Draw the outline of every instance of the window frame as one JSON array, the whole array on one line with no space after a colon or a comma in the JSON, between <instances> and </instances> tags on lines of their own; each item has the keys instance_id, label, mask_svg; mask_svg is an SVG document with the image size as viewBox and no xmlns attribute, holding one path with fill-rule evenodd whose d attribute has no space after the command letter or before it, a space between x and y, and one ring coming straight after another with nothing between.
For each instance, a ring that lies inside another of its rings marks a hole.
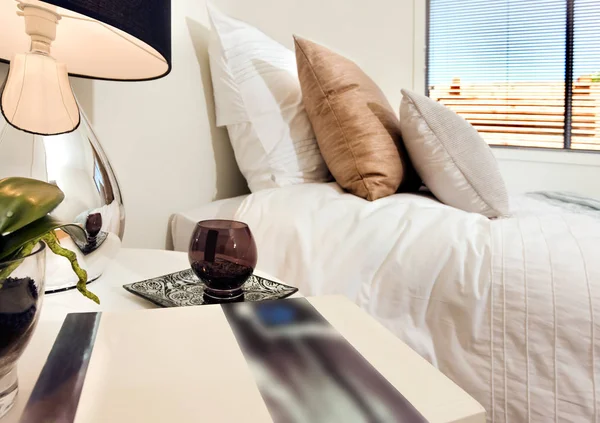
<instances>
[{"instance_id":1,"label":"window frame","mask_svg":"<svg viewBox=\"0 0 600 423\"><path fill-rule=\"evenodd\" d=\"M490 145L491 148L518 150L536 150L577 153L591 153L600 154L600 150L586 149L573 149L571 145L572 125L573 78L574 70L573 64L574 58L574 42L575 0L565 0L567 4L566 7L566 18L565 61L565 95L563 140L563 144L562 148L541 147L533 146L495 145ZM425 78L424 76L425 88L424 92L428 98L430 94L429 85L430 43L430 4L431 0L425 0Z\"/></svg>"}]
</instances>

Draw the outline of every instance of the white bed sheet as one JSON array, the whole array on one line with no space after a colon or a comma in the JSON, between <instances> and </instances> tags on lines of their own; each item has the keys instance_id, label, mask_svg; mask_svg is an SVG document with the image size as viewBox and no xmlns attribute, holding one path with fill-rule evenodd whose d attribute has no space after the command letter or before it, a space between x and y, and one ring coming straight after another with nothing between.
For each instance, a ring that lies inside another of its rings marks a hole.
<instances>
[{"instance_id":1,"label":"white bed sheet","mask_svg":"<svg viewBox=\"0 0 600 423\"><path fill-rule=\"evenodd\" d=\"M225 210L225 215L209 216L208 210L180 215L175 220L182 234L183 219L219 217L246 221L251 228L258 244L260 269L298 287L306 295L343 294L352 299L473 396L487 409L489 421L598 421L599 406L597 395L600 346L600 218L570 212L529 197L513 198L513 217L493 220L446 206L429 197L413 194L398 194L372 203L345 193L335 184L308 184L258 192L214 207L212 211ZM185 250L188 246L180 240L175 245Z\"/></svg>"}]
</instances>

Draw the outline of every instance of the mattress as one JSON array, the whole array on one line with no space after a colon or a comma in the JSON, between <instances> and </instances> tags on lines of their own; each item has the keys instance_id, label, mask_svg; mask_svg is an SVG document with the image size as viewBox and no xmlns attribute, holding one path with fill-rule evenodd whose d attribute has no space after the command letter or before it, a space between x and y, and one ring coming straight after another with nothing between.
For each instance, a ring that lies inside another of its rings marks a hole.
<instances>
[{"instance_id":1,"label":"mattress","mask_svg":"<svg viewBox=\"0 0 600 423\"><path fill-rule=\"evenodd\" d=\"M484 405L489 421L597 421L600 407L597 391L600 347L600 213L593 201L575 201L539 194L512 197L512 217L493 220L446 206L427 195L397 194L372 203L345 193L335 184L306 184L258 192L177 216L173 221L177 249L185 250L195 220L215 217L239 219L249 224L258 245L260 269L298 287L304 295L343 294L355 302Z\"/></svg>"}]
</instances>

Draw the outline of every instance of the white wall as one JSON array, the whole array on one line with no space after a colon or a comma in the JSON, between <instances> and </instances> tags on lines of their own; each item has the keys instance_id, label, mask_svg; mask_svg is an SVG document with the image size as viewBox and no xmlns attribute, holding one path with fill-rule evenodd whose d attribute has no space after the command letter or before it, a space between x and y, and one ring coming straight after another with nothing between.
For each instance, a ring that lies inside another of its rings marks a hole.
<instances>
[{"instance_id":1,"label":"white wall","mask_svg":"<svg viewBox=\"0 0 600 423\"><path fill-rule=\"evenodd\" d=\"M510 193L518 193L545 190L572 192L598 199L600 199L600 153L585 153L521 149L495 148L494 152L499 162L500 168Z\"/></svg>"}]
</instances>

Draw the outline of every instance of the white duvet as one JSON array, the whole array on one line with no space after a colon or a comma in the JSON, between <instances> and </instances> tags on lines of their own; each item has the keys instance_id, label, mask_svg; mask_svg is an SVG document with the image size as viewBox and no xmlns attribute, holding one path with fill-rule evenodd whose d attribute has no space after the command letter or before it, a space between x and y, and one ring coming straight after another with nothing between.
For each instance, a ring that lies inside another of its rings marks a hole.
<instances>
[{"instance_id":1,"label":"white duvet","mask_svg":"<svg viewBox=\"0 0 600 423\"><path fill-rule=\"evenodd\" d=\"M512 202L513 217L496 220L450 208L424 195L401 194L371 202L343 193L336 184L309 184L258 192L246 197L234 217L250 224L258 245L260 269L298 287L304 295L343 294L351 298L484 405L490 422L521 421L598 421L599 404L597 391L600 354L600 219L590 215L571 213L532 198L522 197Z\"/></svg>"}]
</instances>

